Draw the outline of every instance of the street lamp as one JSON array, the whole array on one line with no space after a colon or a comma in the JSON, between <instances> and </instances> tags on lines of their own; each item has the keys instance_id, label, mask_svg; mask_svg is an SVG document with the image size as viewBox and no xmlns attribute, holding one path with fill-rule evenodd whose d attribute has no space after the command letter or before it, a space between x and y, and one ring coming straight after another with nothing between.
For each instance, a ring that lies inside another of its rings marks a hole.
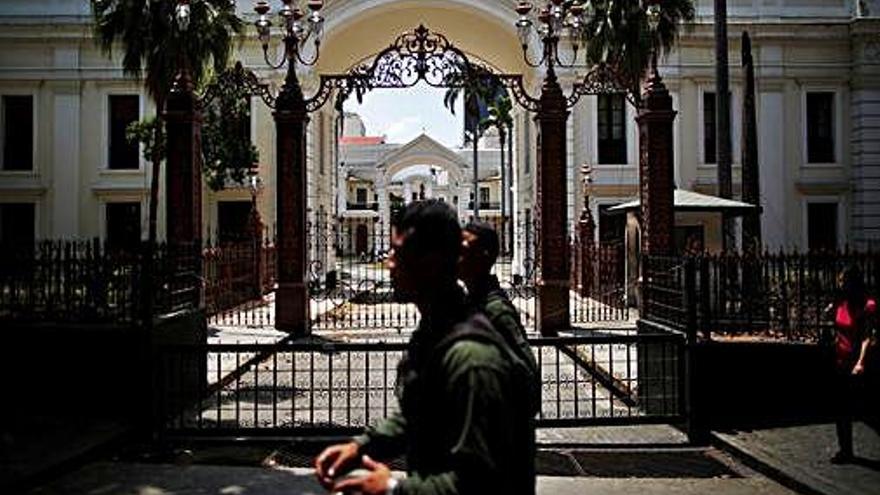
<instances>
[{"instance_id":1,"label":"street lamp","mask_svg":"<svg viewBox=\"0 0 880 495\"><path fill-rule=\"evenodd\" d=\"M276 313L275 328L295 334L304 335L308 332L309 315L307 225L307 152L306 130L309 119L307 105L296 72L296 65L312 66L318 61L325 19L319 14L324 4L323 0L307 0L306 6L308 14L297 5L302 2L291 0L282 0L282 6L278 12L282 29L284 50L282 58L275 63L268 54L272 23L269 17L270 8L268 2L260 0L253 9L258 15L255 25L266 63L275 70L287 65L287 71L284 83L274 102L276 131L276 198L277 256L280 261L277 266ZM304 55L304 49L311 39L315 51L311 59Z\"/></svg>"},{"instance_id":2,"label":"street lamp","mask_svg":"<svg viewBox=\"0 0 880 495\"><path fill-rule=\"evenodd\" d=\"M298 63L308 66L314 65L318 61L320 44L323 33L324 17L319 13L323 6L323 0L311 0L307 1L307 7L310 12L307 16L294 0L282 0L283 5L279 11L280 23L284 30L284 55L277 63L271 60L268 53L272 22L269 18L270 7L268 2L260 0L254 8L259 17L255 23L266 62L274 69L280 69L285 62L289 62L291 67ZM315 51L314 56L310 59L303 57L303 50L309 39L313 40Z\"/></svg>"},{"instance_id":3,"label":"street lamp","mask_svg":"<svg viewBox=\"0 0 880 495\"><path fill-rule=\"evenodd\" d=\"M516 7L516 11L520 16L515 24L526 64L532 67L538 67L546 64L551 72L554 66L572 67L576 62L581 40L585 40L589 36L588 27L591 19L596 13L610 7L602 0L550 0L538 11L536 23L530 16L535 7L530 1L520 1ZM642 8L652 34L656 32L662 17L661 0L642 0L641 7L635 4L634 8ZM528 46L533 35L537 35L543 46L542 55L539 60L531 60L528 54ZM564 37L569 37L573 54L570 62L563 62L559 55L559 42ZM657 47L652 45L655 59ZM656 61L653 68L656 70Z\"/></svg>"},{"instance_id":4,"label":"street lamp","mask_svg":"<svg viewBox=\"0 0 880 495\"><path fill-rule=\"evenodd\" d=\"M645 0L614 4L614 0L545 0L533 20L532 13L536 10L532 2L520 1L515 8L519 17L515 23L525 63L531 67L546 67L536 119L539 127L539 161L542 170L538 176L539 202L538 208L541 240L539 258L541 279L538 284L538 319L542 335L553 336L558 329L570 327L569 307L570 267L568 226L565 213L567 209L567 155L566 128L569 111L583 95L616 92L630 93L631 99L639 110L640 140L640 180L644 181L649 167L647 150L651 150L652 174L659 170L663 180L655 179L658 185L665 180L667 167L671 162L671 145L663 141L668 134L671 140L672 121L671 100L656 71L656 30L663 15L660 0ZM569 95L564 93L556 75L555 67L573 68L577 62L580 43L590 42L591 29L597 17L607 15L610 9L618 9L628 18L644 19L651 31L654 73L651 78L647 94L653 107L642 109L640 95L632 93L634 89L627 81L621 81L613 62L590 67L583 80L575 83ZM535 36L541 44L541 56L535 60L530 56L529 43ZM565 61L559 52L562 39L570 40L572 57ZM666 214L666 199L661 192L663 206L653 208L658 218ZM654 140L665 148L655 152ZM585 227L589 227L589 218L585 218Z\"/></svg>"},{"instance_id":5,"label":"street lamp","mask_svg":"<svg viewBox=\"0 0 880 495\"><path fill-rule=\"evenodd\" d=\"M584 37L588 20L593 14L594 10L591 2L576 2L568 0L550 0L539 12L537 16L537 24L530 18L530 14L534 8L533 3L521 0L515 9L520 16L516 23L517 30L526 64L532 67L538 67L546 63L549 71L553 71L553 66L571 67L576 60L579 47L578 41ZM541 58L536 61L531 60L528 54L528 44L533 34L537 34L543 46L543 52ZM571 62L564 63L559 56L559 41L566 34L571 40L573 55Z\"/></svg>"}]
</instances>

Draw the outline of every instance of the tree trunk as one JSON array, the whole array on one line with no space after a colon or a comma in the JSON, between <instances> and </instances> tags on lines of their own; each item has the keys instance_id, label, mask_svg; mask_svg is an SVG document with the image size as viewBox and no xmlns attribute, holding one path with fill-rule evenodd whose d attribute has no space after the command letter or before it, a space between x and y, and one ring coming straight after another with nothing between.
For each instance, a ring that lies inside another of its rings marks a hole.
<instances>
[{"instance_id":1,"label":"tree trunk","mask_svg":"<svg viewBox=\"0 0 880 495\"><path fill-rule=\"evenodd\" d=\"M509 184L503 193L508 197L508 208L510 212L509 219L508 235L509 245L509 251L513 251L514 239L514 216L515 207L513 199L513 184L514 180L513 167L513 125L512 122L508 127L508 138L507 142L508 150L508 180Z\"/></svg>"},{"instance_id":2,"label":"tree trunk","mask_svg":"<svg viewBox=\"0 0 880 495\"><path fill-rule=\"evenodd\" d=\"M759 253L762 247L760 209L760 188L758 154L754 69L750 38L747 32L743 31L742 52L743 73L745 84L743 103L742 168L743 179L742 184L742 197L743 201L758 207L745 216L743 224L743 250Z\"/></svg>"},{"instance_id":3,"label":"tree trunk","mask_svg":"<svg viewBox=\"0 0 880 495\"><path fill-rule=\"evenodd\" d=\"M157 238L157 220L158 198L160 167L162 159L159 144L161 138L162 122L162 113L164 110L164 98L157 101L157 121L153 131L153 149L151 155L152 164L151 177L148 221L148 244L151 250L154 249Z\"/></svg>"},{"instance_id":4,"label":"tree trunk","mask_svg":"<svg viewBox=\"0 0 880 495\"><path fill-rule=\"evenodd\" d=\"M732 199L732 181L730 117L730 108L729 81L726 0L715 0L714 4L715 26L716 70L716 125L718 194L721 198ZM725 216L723 230L723 250L733 249L735 245L735 229L733 220Z\"/></svg>"},{"instance_id":5,"label":"tree trunk","mask_svg":"<svg viewBox=\"0 0 880 495\"><path fill-rule=\"evenodd\" d=\"M505 188L507 177L505 162L505 143L506 137L503 127L499 127L500 162L501 174L501 189L500 193L501 205L501 232L499 232L500 244L500 254L504 254L506 251L506 230L507 232L506 225L507 220L506 213L506 199Z\"/></svg>"},{"instance_id":6,"label":"tree trunk","mask_svg":"<svg viewBox=\"0 0 880 495\"><path fill-rule=\"evenodd\" d=\"M479 221L479 200L478 167L478 134L475 129L472 133L473 153L473 209L472 207L474 221Z\"/></svg>"},{"instance_id":7,"label":"tree trunk","mask_svg":"<svg viewBox=\"0 0 880 495\"><path fill-rule=\"evenodd\" d=\"M142 265L143 274L142 283L143 292L142 296L143 314L143 321L147 329L151 329L155 311L155 268L154 259L156 250L157 230L157 214L160 164L162 160L159 143L162 130L162 114L165 102L163 97L156 101L157 107L156 125L153 130L153 147L151 155L152 166L151 175L148 220L148 237Z\"/></svg>"}]
</instances>

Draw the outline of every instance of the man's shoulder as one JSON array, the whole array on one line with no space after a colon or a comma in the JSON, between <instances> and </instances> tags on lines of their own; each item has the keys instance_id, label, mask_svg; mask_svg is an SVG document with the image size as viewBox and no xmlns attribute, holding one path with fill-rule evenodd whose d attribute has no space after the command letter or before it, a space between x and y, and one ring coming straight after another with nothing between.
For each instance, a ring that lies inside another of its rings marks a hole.
<instances>
[{"instance_id":1,"label":"man's shoulder","mask_svg":"<svg viewBox=\"0 0 880 495\"><path fill-rule=\"evenodd\" d=\"M514 316L518 314L516 309L512 302L503 291L501 288L496 291L493 291L488 294L483 302L482 309L490 319L509 315Z\"/></svg>"},{"instance_id":2,"label":"man's shoulder","mask_svg":"<svg viewBox=\"0 0 880 495\"><path fill-rule=\"evenodd\" d=\"M505 367L506 363L500 351L495 344L487 340L481 339L475 335L465 334L455 340L446 348L442 359L443 367L450 372L455 373L481 367L487 367L500 369Z\"/></svg>"}]
</instances>

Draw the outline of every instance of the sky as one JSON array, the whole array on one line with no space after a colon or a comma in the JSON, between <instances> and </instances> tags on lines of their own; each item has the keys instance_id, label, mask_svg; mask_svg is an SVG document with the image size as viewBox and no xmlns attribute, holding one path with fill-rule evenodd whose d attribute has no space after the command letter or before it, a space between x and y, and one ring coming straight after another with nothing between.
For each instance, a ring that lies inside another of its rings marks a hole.
<instances>
[{"instance_id":1,"label":"sky","mask_svg":"<svg viewBox=\"0 0 880 495\"><path fill-rule=\"evenodd\" d=\"M362 118L366 128L367 135L385 135L389 143L404 143L408 142L423 132L447 147L459 147L462 142L462 108L461 97L457 100L455 116L442 104L446 88L434 88L422 83L412 88L402 89L377 89L364 95L363 104L358 105L357 98L353 95L346 101L344 107L346 111L358 113Z\"/></svg>"}]
</instances>

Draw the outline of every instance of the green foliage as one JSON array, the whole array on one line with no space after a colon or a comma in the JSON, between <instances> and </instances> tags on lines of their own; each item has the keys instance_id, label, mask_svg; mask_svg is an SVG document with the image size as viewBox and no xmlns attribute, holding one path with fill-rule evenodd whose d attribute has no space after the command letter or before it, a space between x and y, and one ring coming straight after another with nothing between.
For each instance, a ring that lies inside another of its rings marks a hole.
<instances>
[{"instance_id":1,"label":"green foliage","mask_svg":"<svg viewBox=\"0 0 880 495\"><path fill-rule=\"evenodd\" d=\"M234 3L227 0L201 0L190 3L190 23L187 31L182 33L176 26L175 15L177 0L91 0L96 40L105 53L112 55L114 49L122 49L122 68L127 75L138 78L143 76L145 85L150 95L158 103L163 103L185 54L193 80L197 84L204 80L212 64L216 72L222 71L227 64L232 48L233 35L242 33L244 26L243 20L236 16Z\"/></svg>"},{"instance_id":2,"label":"green foliage","mask_svg":"<svg viewBox=\"0 0 880 495\"><path fill-rule=\"evenodd\" d=\"M152 161L154 156L154 149L160 157L166 156L166 137L164 127L157 117L149 117L137 122L133 122L126 128L126 139L130 142L140 143L143 147L143 156L145 160ZM158 145L154 146L157 140L158 137Z\"/></svg>"},{"instance_id":3,"label":"green foliage","mask_svg":"<svg viewBox=\"0 0 880 495\"><path fill-rule=\"evenodd\" d=\"M661 17L656 31L651 30L642 2L631 0L588 0L594 10L594 15L588 20L585 38L582 42L587 49L587 59L591 64L606 63L614 67L623 78L632 95L638 96L642 78L651 65L653 49L657 49L658 58L665 56L673 47L682 23L692 21L695 13L693 0L664 0L660 2L661 10Z\"/></svg>"},{"instance_id":4,"label":"green foliage","mask_svg":"<svg viewBox=\"0 0 880 495\"><path fill-rule=\"evenodd\" d=\"M472 118L479 117L479 101L487 102L489 117L481 119L476 129L478 136L491 127L497 127L500 133L504 132L500 126L512 125L512 103L500 80L490 71L480 66L470 64L463 60L456 62L456 70L447 76L445 82L448 88L444 96L444 105L455 115L455 105L463 91L468 99L465 103L465 111Z\"/></svg>"},{"instance_id":5,"label":"green foliage","mask_svg":"<svg viewBox=\"0 0 880 495\"><path fill-rule=\"evenodd\" d=\"M485 130L493 127L497 129L500 137L503 143L507 131L512 128L513 124L512 109L512 102L508 94L505 90L500 96L491 100L488 107L489 116L480 122L480 127Z\"/></svg>"},{"instance_id":6,"label":"green foliage","mask_svg":"<svg viewBox=\"0 0 880 495\"><path fill-rule=\"evenodd\" d=\"M222 92L205 108L202 132L203 173L209 187L215 191L223 189L230 181L244 186L248 171L259 161L258 151L250 139L250 99L231 92Z\"/></svg>"}]
</instances>

